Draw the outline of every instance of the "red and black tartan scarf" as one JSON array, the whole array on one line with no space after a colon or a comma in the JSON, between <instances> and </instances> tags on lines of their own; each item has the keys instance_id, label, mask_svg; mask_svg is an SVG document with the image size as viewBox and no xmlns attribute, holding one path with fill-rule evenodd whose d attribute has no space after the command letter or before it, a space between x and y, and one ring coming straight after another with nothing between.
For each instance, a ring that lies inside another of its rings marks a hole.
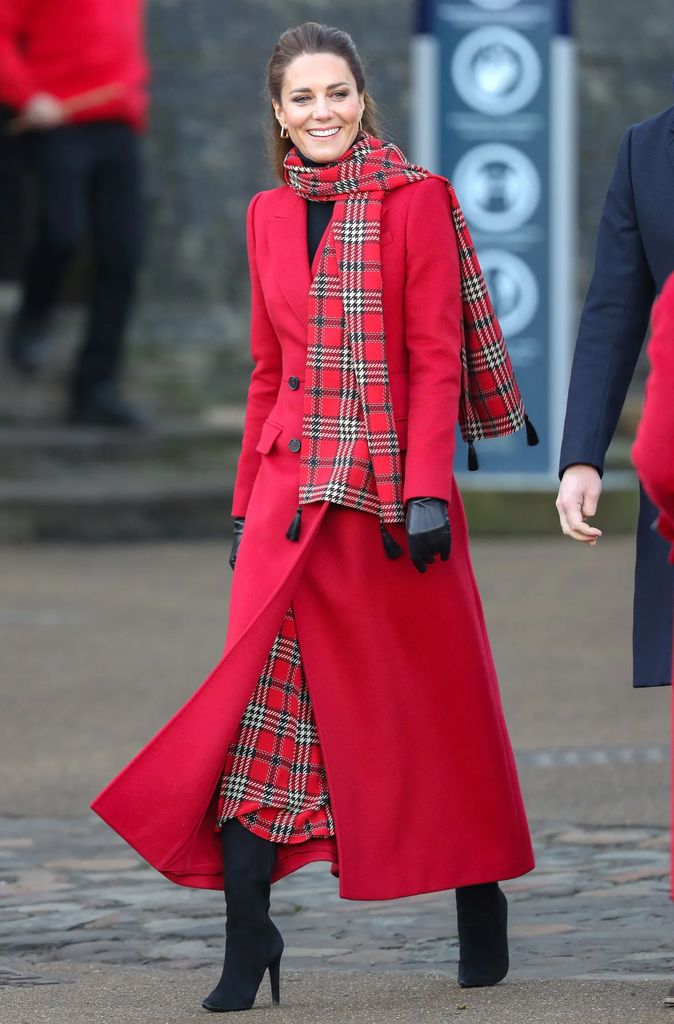
<instances>
[{"instance_id":1,"label":"red and black tartan scarf","mask_svg":"<svg viewBox=\"0 0 674 1024\"><path fill-rule=\"evenodd\" d=\"M388 191L437 175L408 162L397 147L362 132L353 146L333 164L306 166L294 147L285 159L285 181L302 199L338 203L309 293L307 358L300 471L300 506L324 499L379 515L382 522L404 522L401 461L395 428L387 368L383 319L380 232L381 202ZM527 423L529 443L538 443L525 415L523 403L466 222L450 181L439 178L447 185L460 259L462 310L462 388L458 414L462 435L469 445L469 468L477 468L473 445L474 440L511 434ZM292 540L299 529L299 520L288 531Z\"/></svg>"}]
</instances>

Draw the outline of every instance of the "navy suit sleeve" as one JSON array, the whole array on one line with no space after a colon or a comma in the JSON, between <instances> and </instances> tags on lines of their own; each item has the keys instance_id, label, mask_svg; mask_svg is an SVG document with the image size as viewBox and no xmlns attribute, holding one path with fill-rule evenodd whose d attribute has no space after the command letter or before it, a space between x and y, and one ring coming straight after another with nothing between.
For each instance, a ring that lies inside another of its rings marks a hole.
<instances>
[{"instance_id":1,"label":"navy suit sleeve","mask_svg":"<svg viewBox=\"0 0 674 1024\"><path fill-rule=\"evenodd\" d=\"M636 215L631 170L632 128L623 137L599 224L594 272L581 317L572 368L560 461L560 476L571 463L591 464L603 473L605 455L618 421L644 339L655 292L655 286L645 255Z\"/></svg>"}]
</instances>

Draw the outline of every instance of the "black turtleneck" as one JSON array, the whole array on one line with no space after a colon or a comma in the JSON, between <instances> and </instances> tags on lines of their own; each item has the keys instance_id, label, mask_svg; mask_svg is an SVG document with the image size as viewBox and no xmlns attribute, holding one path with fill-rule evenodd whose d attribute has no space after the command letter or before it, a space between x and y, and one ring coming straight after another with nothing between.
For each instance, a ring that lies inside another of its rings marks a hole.
<instances>
[{"instance_id":1,"label":"black turtleneck","mask_svg":"<svg viewBox=\"0 0 674 1024\"><path fill-rule=\"evenodd\" d=\"M333 212L334 202L325 202L304 200L307 204L307 236L308 256L310 267L320 245ZM307 166L322 166L301 153L299 153L303 161Z\"/></svg>"}]
</instances>

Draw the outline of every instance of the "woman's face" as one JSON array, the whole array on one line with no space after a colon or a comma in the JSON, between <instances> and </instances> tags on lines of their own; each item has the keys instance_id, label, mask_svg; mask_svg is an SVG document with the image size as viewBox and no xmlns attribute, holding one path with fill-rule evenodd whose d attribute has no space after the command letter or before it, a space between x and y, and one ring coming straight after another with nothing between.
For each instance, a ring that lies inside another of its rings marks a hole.
<instances>
[{"instance_id":1,"label":"woman's face","mask_svg":"<svg viewBox=\"0 0 674 1024\"><path fill-rule=\"evenodd\" d=\"M347 63L343 58L332 54L301 54L289 64L285 72L280 103L273 101L274 110L280 125L286 128L294 145L307 157L317 162L326 163L336 160L352 145L357 135L359 122L364 110L364 97L358 94L356 83Z\"/></svg>"}]
</instances>

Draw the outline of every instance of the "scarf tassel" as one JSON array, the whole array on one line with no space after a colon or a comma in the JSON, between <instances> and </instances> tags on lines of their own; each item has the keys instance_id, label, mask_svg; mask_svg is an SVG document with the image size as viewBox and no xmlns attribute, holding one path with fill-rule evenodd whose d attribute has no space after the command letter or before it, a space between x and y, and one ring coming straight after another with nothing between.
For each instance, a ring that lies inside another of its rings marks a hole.
<instances>
[{"instance_id":1,"label":"scarf tassel","mask_svg":"<svg viewBox=\"0 0 674 1024\"><path fill-rule=\"evenodd\" d=\"M403 554L402 549L400 546L386 528L383 521L380 521L380 529L385 552L388 558L393 560L398 558Z\"/></svg>"},{"instance_id":2,"label":"scarf tassel","mask_svg":"<svg viewBox=\"0 0 674 1024\"><path fill-rule=\"evenodd\" d=\"M525 424L527 443L529 447L537 446L540 442L538 434L534 426L526 413L524 417ZM477 471L479 468L479 463L473 440L468 442L468 455L467 462L469 471Z\"/></svg>"},{"instance_id":3,"label":"scarf tassel","mask_svg":"<svg viewBox=\"0 0 674 1024\"><path fill-rule=\"evenodd\" d=\"M296 543L299 539L301 524L301 520L302 510L301 506L298 506L296 513L286 533L287 539Z\"/></svg>"},{"instance_id":4,"label":"scarf tassel","mask_svg":"<svg viewBox=\"0 0 674 1024\"><path fill-rule=\"evenodd\" d=\"M525 424L527 440L527 445L532 447L539 445L539 437L535 428L525 413Z\"/></svg>"}]
</instances>

